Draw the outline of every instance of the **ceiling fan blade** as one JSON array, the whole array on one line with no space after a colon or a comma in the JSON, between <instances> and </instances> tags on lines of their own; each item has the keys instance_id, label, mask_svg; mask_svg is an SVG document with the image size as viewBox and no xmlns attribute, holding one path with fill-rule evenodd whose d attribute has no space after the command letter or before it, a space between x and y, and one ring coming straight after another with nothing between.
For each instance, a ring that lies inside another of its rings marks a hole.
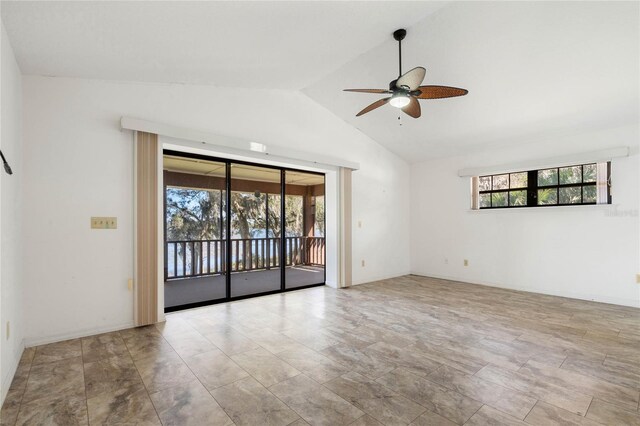
<instances>
[{"instance_id":1,"label":"ceiling fan blade","mask_svg":"<svg viewBox=\"0 0 640 426\"><path fill-rule=\"evenodd\" d=\"M343 91L351 92L368 93L374 93L378 94L391 93L389 90L381 89L343 89Z\"/></svg>"},{"instance_id":2,"label":"ceiling fan blade","mask_svg":"<svg viewBox=\"0 0 640 426\"><path fill-rule=\"evenodd\" d=\"M420 85L424 79L426 73L426 69L422 67L416 67L406 73L397 79L396 86L399 88L404 88L412 91L417 89Z\"/></svg>"},{"instance_id":3,"label":"ceiling fan blade","mask_svg":"<svg viewBox=\"0 0 640 426\"><path fill-rule=\"evenodd\" d=\"M421 93L416 98L423 99L436 99L463 96L467 94L468 90L459 88L444 86L427 85L418 87L418 89Z\"/></svg>"},{"instance_id":4,"label":"ceiling fan blade","mask_svg":"<svg viewBox=\"0 0 640 426\"><path fill-rule=\"evenodd\" d=\"M406 113L408 115L414 118L419 118L421 115L421 109L420 105L418 101L415 97L410 96L409 99L410 99L410 103L404 107L403 106L402 111Z\"/></svg>"},{"instance_id":5,"label":"ceiling fan blade","mask_svg":"<svg viewBox=\"0 0 640 426\"><path fill-rule=\"evenodd\" d=\"M392 98L390 97L386 98L384 98L377 101L371 104L359 112L356 116L357 117L367 113L377 108L386 104Z\"/></svg>"}]
</instances>

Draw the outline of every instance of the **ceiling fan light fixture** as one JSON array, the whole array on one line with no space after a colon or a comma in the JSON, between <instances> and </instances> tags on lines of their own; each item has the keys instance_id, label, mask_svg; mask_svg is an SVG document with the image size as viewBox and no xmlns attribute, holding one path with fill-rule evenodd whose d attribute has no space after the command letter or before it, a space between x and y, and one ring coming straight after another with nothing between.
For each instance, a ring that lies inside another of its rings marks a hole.
<instances>
[{"instance_id":1,"label":"ceiling fan light fixture","mask_svg":"<svg viewBox=\"0 0 640 426\"><path fill-rule=\"evenodd\" d=\"M390 105L397 108L402 108L408 105L410 102L409 95L400 93L393 96L389 102Z\"/></svg>"},{"instance_id":2,"label":"ceiling fan light fixture","mask_svg":"<svg viewBox=\"0 0 640 426\"><path fill-rule=\"evenodd\" d=\"M424 67L416 67L402 74L402 56L401 43L406 35L406 30L402 29L398 29L393 34L394 39L398 42L398 78L389 83L388 89L345 89L343 91L378 94L390 94L390 96L377 100L366 107L356 114L357 118L376 109L384 105L389 104L393 107L400 109L405 113L413 118L418 118L422 115L419 100L428 99L437 99L448 98L467 95L468 90L454 87L430 85L421 86L425 78L426 70Z\"/></svg>"}]
</instances>

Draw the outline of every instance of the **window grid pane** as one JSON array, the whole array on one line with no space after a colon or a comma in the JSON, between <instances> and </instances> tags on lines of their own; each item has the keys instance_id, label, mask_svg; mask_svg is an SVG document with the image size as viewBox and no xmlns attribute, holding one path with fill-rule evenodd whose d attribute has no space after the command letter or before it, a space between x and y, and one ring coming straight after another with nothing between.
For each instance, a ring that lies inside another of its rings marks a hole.
<instances>
[{"instance_id":1,"label":"window grid pane","mask_svg":"<svg viewBox=\"0 0 640 426\"><path fill-rule=\"evenodd\" d=\"M573 165L537 170L505 173L475 177L475 196L477 201L471 208L478 209L566 205L596 204L602 201L611 203L610 192L610 163L590 163L581 165Z\"/></svg>"}]
</instances>

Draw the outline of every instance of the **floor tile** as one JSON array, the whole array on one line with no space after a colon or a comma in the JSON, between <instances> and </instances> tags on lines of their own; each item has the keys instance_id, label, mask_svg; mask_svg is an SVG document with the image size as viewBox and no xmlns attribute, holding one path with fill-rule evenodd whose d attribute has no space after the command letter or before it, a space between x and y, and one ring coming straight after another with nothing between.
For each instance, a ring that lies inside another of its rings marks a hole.
<instances>
[{"instance_id":1,"label":"floor tile","mask_svg":"<svg viewBox=\"0 0 640 426\"><path fill-rule=\"evenodd\" d=\"M382 423L381 423L372 417L366 414L365 414L350 424L349 426L382 426Z\"/></svg>"},{"instance_id":2,"label":"floor tile","mask_svg":"<svg viewBox=\"0 0 640 426\"><path fill-rule=\"evenodd\" d=\"M348 372L348 368L343 365L336 362L313 350L305 347L280 352L277 356L295 368L303 372L312 379L319 383L324 383L339 376Z\"/></svg>"},{"instance_id":3,"label":"floor tile","mask_svg":"<svg viewBox=\"0 0 640 426\"><path fill-rule=\"evenodd\" d=\"M188 383L196 378L191 371L181 358L176 353L166 353L158 356L152 356L135 361L135 365L145 385L149 392L154 392L181 384Z\"/></svg>"},{"instance_id":4,"label":"floor tile","mask_svg":"<svg viewBox=\"0 0 640 426\"><path fill-rule=\"evenodd\" d=\"M142 384L141 378L133 362L129 356L124 357L113 357L97 361L84 364L84 375L87 398L92 398L104 392L112 392L122 388L130 387L134 385Z\"/></svg>"},{"instance_id":5,"label":"floor tile","mask_svg":"<svg viewBox=\"0 0 640 426\"><path fill-rule=\"evenodd\" d=\"M317 329L303 328L295 328L283 331L283 334L308 347L314 350L319 351L333 345L340 343L339 341L319 332Z\"/></svg>"},{"instance_id":6,"label":"floor tile","mask_svg":"<svg viewBox=\"0 0 640 426\"><path fill-rule=\"evenodd\" d=\"M45 345L37 347L32 363L34 365L51 362L59 361L65 359L74 358L82 355L81 339L74 339Z\"/></svg>"},{"instance_id":7,"label":"floor tile","mask_svg":"<svg viewBox=\"0 0 640 426\"><path fill-rule=\"evenodd\" d=\"M225 426L234 425L231 420L210 394L199 381L195 380L186 384L175 386L149 395L164 426L199 426L207 424Z\"/></svg>"},{"instance_id":8,"label":"floor tile","mask_svg":"<svg viewBox=\"0 0 640 426\"><path fill-rule=\"evenodd\" d=\"M369 351L366 352L350 346L341 344L329 347L319 353L347 367L352 371L365 375L371 378L376 378L396 368L396 364L392 362L386 357L375 352Z\"/></svg>"},{"instance_id":9,"label":"floor tile","mask_svg":"<svg viewBox=\"0 0 640 426\"><path fill-rule=\"evenodd\" d=\"M424 413L413 422L412 421L411 426L454 426L457 424L450 420L435 413L428 410Z\"/></svg>"},{"instance_id":10,"label":"floor tile","mask_svg":"<svg viewBox=\"0 0 640 426\"><path fill-rule=\"evenodd\" d=\"M229 327L218 327L214 330L202 335L226 354L230 356L244 352L261 348L258 344L252 340L242 335L236 330Z\"/></svg>"},{"instance_id":11,"label":"floor tile","mask_svg":"<svg viewBox=\"0 0 640 426\"><path fill-rule=\"evenodd\" d=\"M24 393L24 389L15 388L9 390L6 397L3 405L0 411L0 426L14 425L17 418L20 407L22 401L22 397Z\"/></svg>"},{"instance_id":12,"label":"floor tile","mask_svg":"<svg viewBox=\"0 0 640 426\"><path fill-rule=\"evenodd\" d=\"M484 404L465 424L465 426L484 426L488 425L495 426L526 426L526 423L522 421L490 407Z\"/></svg>"},{"instance_id":13,"label":"floor tile","mask_svg":"<svg viewBox=\"0 0 640 426\"><path fill-rule=\"evenodd\" d=\"M17 420L16 425L62 425L66 426L81 425L88 425L87 406L85 397L74 395L66 396L55 395L36 400L22 405Z\"/></svg>"},{"instance_id":14,"label":"floor tile","mask_svg":"<svg viewBox=\"0 0 640 426\"><path fill-rule=\"evenodd\" d=\"M22 423L87 423L80 406L86 392L90 424L130 423L161 424L148 392L152 392L165 422L186 423L185 413L205 412L214 417L223 412L210 407L210 393L238 424L290 424L300 426L329 419L334 423L351 423L357 426L387 424L448 425L455 423L482 424L526 424L638 425L640 390L640 363L638 355L640 313L638 309L415 276L405 276L338 290L321 287L174 313L163 323L25 349L0 416L0 425L14 424L20 414ZM332 393L366 414L350 422ZM309 419L308 423L270 391L276 392Z\"/></svg>"},{"instance_id":15,"label":"floor tile","mask_svg":"<svg viewBox=\"0 0 640 426\"><path fill-rule=\"evenodd\" d=\"M115 332L84 338L81 340L82 346L82 354L84 362L92 362L116 356L129 356L128 350L120 334Z\"/></svg>"},{"instance_id":16,"label":"floor tile","mask_svg":"<svg viewBox=\"0 0 640 426\"><path fill-rule=\"evenodd\" d=\"M451 390L443 386L413 374L402 368L399 368L378 379L377 382L394 391L420 404L433 412L449 419L461 425L470 418L482 405L482 403Z\"/></svg>"},{"instance_id":17,"label":"floor tile","mask_svg":"<svg viewBox=\"0 0 640 426\"><path fill-rule=\"evenodd\" d=\"M268 387L299 374L301 372L280 359L265 349L261 348L251 351L245 352L232 356L231 359L266 387Z\"/></svg>"},{"instance_id":18,"label":"floor tile","mask_svg":"<svg viewBox=\"0 0 640 426\"><path fill-rule=\"evenodd\" d=\"M22 402L23 404L29 402L56 394L59 395L77 395L84 396L85 390L82 359L79 355L78 357L49 362L32 366Z\"/></svg>"},{"instance_id":19,"label":"floor tile","mask_svg":"<svg viewBox=\"0 0 640 426\"><path fill-rule=\"evenodd\" d=\"M325 386L355 406L384 424L407 424L414 420L424 412L425 408L396 393L393 391L357 373L348 373L325 384Z\"/></svg>"},{"instance_id":20,"label":"floor tile","mask_svg":"<svg viewBox=\"0 0 640 426\"><path fill-rule=\"evenodd\" d=\"M120 332L132 358L136 360L152 356L159 356L163 354L167 354L176 353L173 348L158 331L154 326L134 328L133 330L139 330L135 332L123 331Z\"/></svg>"},{"instance_id":21,"label":"floor tile","mask_svg":"<svg viewBox=\"0 0 640 426\"><path fill-rule=\"evenodd\" d=\"M478 377L466 374L447 366L443 366L426 378L458 393L495 408L522 420L530 411L536 403L536 399L521 393L482 379Z\"/></svg>"},{"instance_id":22,"label":"floor tile","mask_svg":"<svg viewBox=\"0 0 640 426\"><path fill-rule=\"evenodd\" d=\"M570 392L566 388L558 386L548 381L539 380L534 377L529 376L491 365L487 365L480 370L475 376L500 385L507 388L515 390L569 411L580 415L584 415L589 407L593 398L589 395L583 394L579 392Z\"/></svg>"},{"instance_id":23,"label":"floor tile","mask_svg":"<svg viewBox=\"0 0 640 426\"><path fill-rule=\"evenodd\" d=\"M239 366L219 349L195 355L184 360L186 364L205 387L210 390L229 384L249 376L249 374Z\"/></svg>"},{"instance_id":24,"label":"floor tile","mask_svg":"<svg viewBox=\"0 0 640 426\"><path fill-rule=\"evenodd\" d=\"M211 391L212 395L237 426L246 426L262 425L269 426L285 426L297 420L299 416L252 377L249 377Z\"/></svg>"},{"instance_id":25,"label":"floor tile","mask_svg":"<svg viewBox=\"0 0 640 426\"><path fill-rule=\"evenodd\" d=\"M561 368L552 368L534 361L530 361L519 370L521 374L554 384L570 390L593 396L597 399L621 406L626 409L637 409L640 396L640 391L634 388L630 388L612 383L607 381Z\"/></svg>"},{"instance_id":26,"label":"floor tile","mask_svg":"<svg viewBox=\"0 0 640 426\"><path fill-rule=\"evenodd\" d=\"M586 418L605 425L615 425L640 426L640 412L622 409L618 406L613 405L596 399L594 399L587 413Z\"/></svg>"},{"instance_id":27,"label":"floor tile","mask_svg":"<svg viewBox=\"0 0 640 426\"><path fill-rule=\"evenodd\" d=\"M160 426L161 424L153 405L145 388L141 385L136 385L131 387L122 389L112 392L105 392L96 397L88 399L87 402L90 424L109 425L121 425Z\"/></svg>"},{"instance_id":28,"label":"floor tile","mask_svg":"<svg viewBox=\"0 0 640 426\"><path fill-rule=\"evenodd\" d=\"M379 342L363 349L362 352L373 355L390 363L390 366L401 367L409 370L415 374L422 376L427 376L439 368L442 364L426 356L420 351L416 350L415 347L411 346L404 348L398 348L383 342Z\"/></svg>"},{"instance_id":29,"label":"floor tile","mask_svg":"<svg viewBox=\"0 0 640 426\"><path fill-rule=\"evenodd\" d=\"M273 354L277 354L284 351L298 348L302 346L300 343L281 333L275 332L269 329L264 329L247 334L246 336Z\"/></svg>"},{"instance_id":30,"label":"floor tile","mask_svg":"<svg viewBox=\"0 0 640 426\"><path fill-rule=\"evenodd\" d=\"M176 335L172 334L168 336L165 336L165 338L175 351L183 358L185 358L202 353L211 351L218 348L197 332L193 332L193 335L189 334L185 335Z\"/></svg>"},{"instance_id":31,"label":"floor tile","mask_svg":"<svg viewBox=\"0 0 640 426\"><path fill-rule=\"evenodd\" d=\"M601 424L584 417L541 401L538 401L524 420L524 422L532 425L547 426L601 426Z\"/></svg>"},{"instance_id":32,"label":"floor tile","mask_svg":"<svg viewBox=\"0 0 640 426\"><path fill-rule=\"evenodd\" d=\"M270 387L269 390L301 416L306 421L312 425L325 425L329 426L348 425L358 418L364 415L364 413L337 395L303 374L299 375Z\"/></svg>"}]
</instances>

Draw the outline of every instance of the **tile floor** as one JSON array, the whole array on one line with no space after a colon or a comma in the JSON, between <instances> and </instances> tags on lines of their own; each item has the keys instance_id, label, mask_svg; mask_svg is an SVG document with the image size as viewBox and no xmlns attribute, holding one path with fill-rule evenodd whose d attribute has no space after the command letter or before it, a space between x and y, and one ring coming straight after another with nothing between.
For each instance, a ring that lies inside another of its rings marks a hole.
<instances>
[{"instance_id":1,"label":"tile floor","mask_svg":"<svg viewBox=\"0 0 640 426\"><path fill-rule=\"evenodd\" d=\"M115 424L158 425L383 425L640 425L640 310L636 309L412 276L407 276L336 291L322 287L207 307L168 315L166 323L26 349L1 412L1 425L92 425Z\"/></svg>"}]
</instances>

